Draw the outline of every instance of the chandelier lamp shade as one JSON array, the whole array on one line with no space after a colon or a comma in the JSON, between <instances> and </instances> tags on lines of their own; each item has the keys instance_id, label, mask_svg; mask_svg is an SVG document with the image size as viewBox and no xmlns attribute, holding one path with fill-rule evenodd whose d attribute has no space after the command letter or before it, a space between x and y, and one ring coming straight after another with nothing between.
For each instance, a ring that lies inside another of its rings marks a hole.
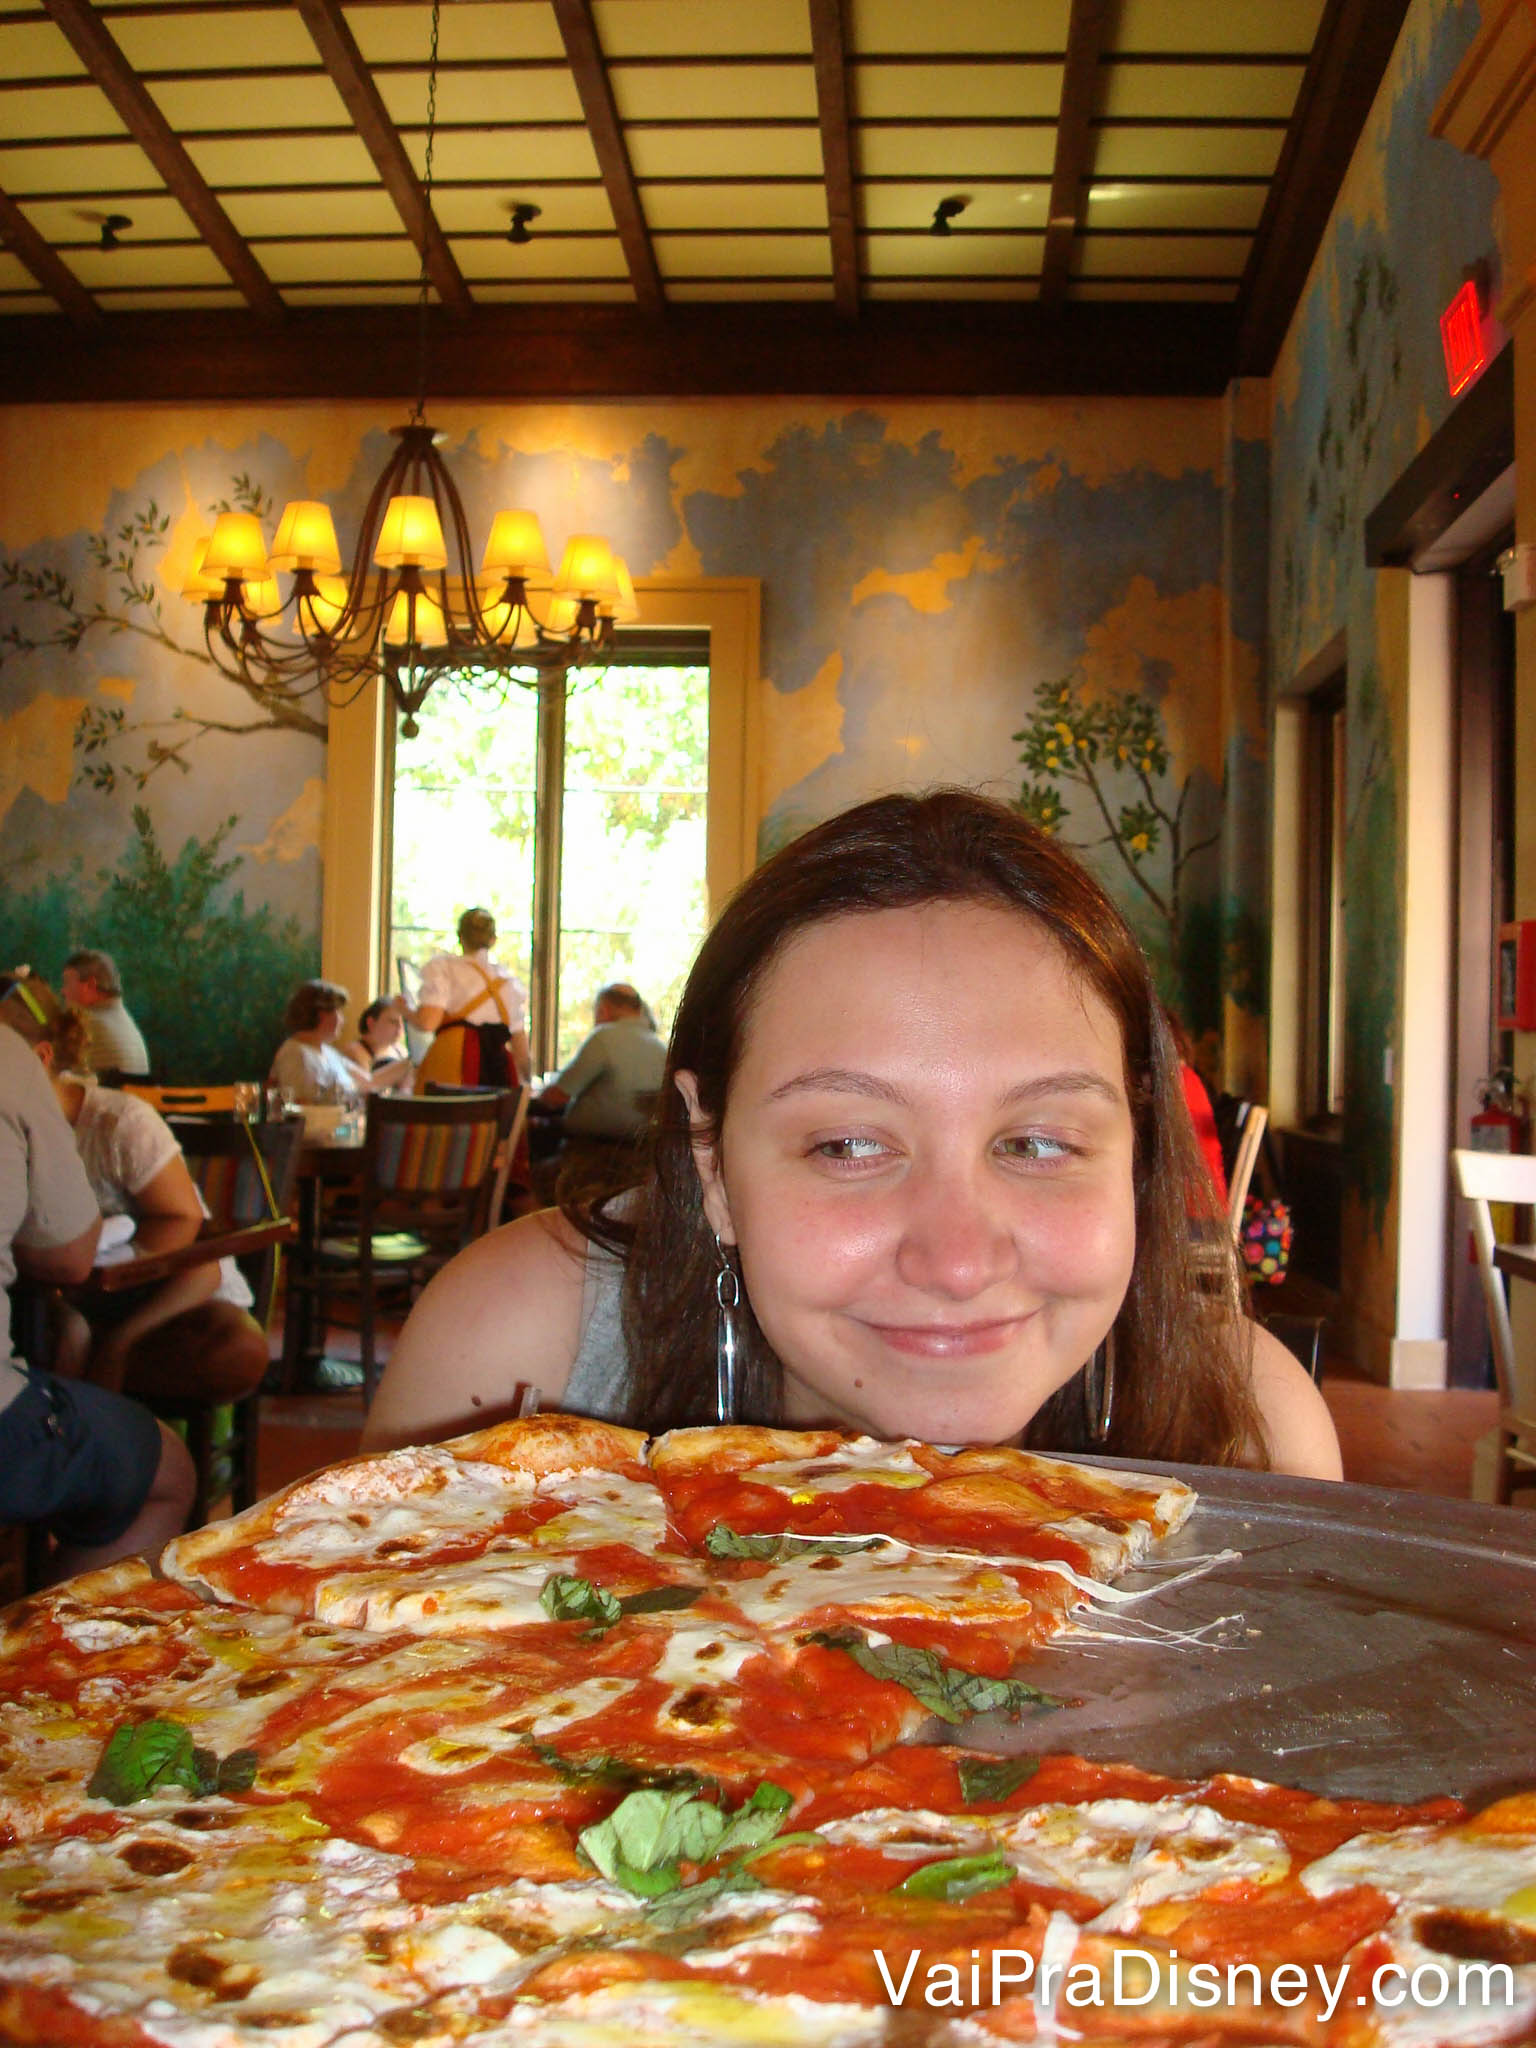
<instances>
[{"instance_id":1,"label":"chandelier lamp shade","mask_svg":"<svg viewBox=\"0 0 1536 2048\"><path fill-rule=\"evenodd\" d=\"M529 585L549 577L549 559L538 518L526 509L497 511L477 565L462 500L437 446L441 436L423 418L393 429L398 445L368 498L350 568L345 571L330 507L316 500L287 503L269 549L256 512L226 509L196 551L182 595L203 606L205 643L216 666L247 687L296 695L317 688L333 703L348 703L376 678L386 684L402 717L401 733L414 736L417 712L437 675L454 667L532 673L534 681L591 661L612 645L617 624L639 616L628 568L602 536L578 533L569 538L549 595L535 612Z\"/></svg>"}]
</instances>

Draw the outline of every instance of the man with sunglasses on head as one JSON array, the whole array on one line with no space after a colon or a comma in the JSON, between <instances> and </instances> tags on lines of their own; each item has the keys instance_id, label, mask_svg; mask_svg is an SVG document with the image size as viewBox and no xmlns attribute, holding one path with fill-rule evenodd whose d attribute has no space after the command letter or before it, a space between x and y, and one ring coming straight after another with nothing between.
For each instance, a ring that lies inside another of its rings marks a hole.
<instances>
[{"instance_id":1,"label":"man with sunglasses on head","mask_svg":"<svg viewBox=\"0 0 1536 2048\"><path fill-rule=\"evenodd\" d=\"M57 1539L48 1577L60 1578L162 1545L182 1529L196 1479L185 1444L138 1403L100 1388L26 1366L13 1356L10 1289L18 1273L41 1286L78 1284L90 1275L102 1221L70 1131L38 1059L15 1029L0 1029L0 1522L43 1526ZM26 969L0 978L0 1024L16 1006L33 1002Z\"/></svg>"}]
</instances>

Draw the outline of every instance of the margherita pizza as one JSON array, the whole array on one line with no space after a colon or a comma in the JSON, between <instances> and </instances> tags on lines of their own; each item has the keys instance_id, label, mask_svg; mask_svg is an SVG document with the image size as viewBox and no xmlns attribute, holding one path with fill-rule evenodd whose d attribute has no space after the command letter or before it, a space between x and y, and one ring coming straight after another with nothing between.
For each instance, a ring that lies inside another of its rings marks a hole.
<instances>
[{"instance_id":1,"label":"margherita pizza","mask_svg":"<svg viewBox=\"0 0 1536 2048\"><path fill-rule=\"evenodd\" d=\"M33 1598L0 1617L0 2040L72 2048L600 2048L747 2043L962 2048L1012 2041L1213 2048L1417 2048L1536 2040L1536 1796L1508 1799L1474 1818L1450 1800L1409 1808L1331 1801L1233 1776L1190 1783L1048 1753L1052 1700L1014 1676L1013 1664L1189 1514L1187 1487L1008 1450L956 1452L813 1432L701 1429L660 1439L556 1415L335 1467L169 1546L162 1574L125 1564ZM1030 1718L1028 1753L998 1758L921 1741L980 1712Z\"/></svg>"}]
</instances>

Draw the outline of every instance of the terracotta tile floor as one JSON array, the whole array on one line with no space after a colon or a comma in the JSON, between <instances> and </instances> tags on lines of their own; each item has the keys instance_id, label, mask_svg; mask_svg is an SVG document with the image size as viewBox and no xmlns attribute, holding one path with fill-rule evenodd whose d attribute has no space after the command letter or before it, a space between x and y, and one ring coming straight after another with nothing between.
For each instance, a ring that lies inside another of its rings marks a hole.
<instances>
[{"instance_id":1,"label":"terracotta tile floor","mask_svg":"<svg viewBox=\"0 0 1536 2048\"><path fill-rule=\"evenodd\" d=\"M1346 1478L1357 1482L1469 1498L1473 1443L1494 1423L1496 1395L1459 1389L1442 1392L1393 1391L1354 1376L1337 1364L1325 1368L1321 1386L1341 1438ZM270 1397L263 1404L259 1480L264 1494L296 1477L354 1453L362 1424L362 1397L354 1392ZM355 1337L332 1327L327 1344L333 1356L356 1355ZM388 1335L380 1343L381 1356L388 1357Z\"/></svg>"}]
</instances>

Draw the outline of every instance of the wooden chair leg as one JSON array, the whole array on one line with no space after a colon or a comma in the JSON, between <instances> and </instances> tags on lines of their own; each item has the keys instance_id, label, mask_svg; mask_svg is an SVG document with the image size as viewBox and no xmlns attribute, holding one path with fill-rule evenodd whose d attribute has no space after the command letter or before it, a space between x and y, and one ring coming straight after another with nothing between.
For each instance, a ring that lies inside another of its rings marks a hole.
<instances>
[{"instance_id":1,"label":"wooden chair leg","mask_svg":"<svg viewBox=\"0 0 1536 2048\"><path fill-rule=\"evenodd\" d=\"M252 1506L259 1496L258 1462L260 1421L260 1394L254 1393L235 1404L231 1448L231 1504L234 1512L239 1513Z\"/></svg>"},{"instance_id":2,"label":"wooden chair leg","mask_svg":"<svg viewBox=\"0 0 1536 2048\"><path fill-rule=\"evenodd\" d=\"M363 1369L363 1401L365 1409L371 1404L376 1384L375 1333L375 1289L371 1260L365 1256L361 1268L359 1299L359 1322L360 1356Z\"/></svg>"},{"instance_id":3,"label":"wooden chair leg","mask_svg":"<svg viewBox=\"0 0 1536 2048\"><path fill-rule=\"evenodd\" d=\"M211 1404L198 1403L187 1408L186 1415L187 1443L196 1471L196 1485L186 1525L188 1529L200 1528L207 1522L210 1503L209 1493L213 1454L213 1419L215 1411Z\"/></svg>"}]
</instances>

